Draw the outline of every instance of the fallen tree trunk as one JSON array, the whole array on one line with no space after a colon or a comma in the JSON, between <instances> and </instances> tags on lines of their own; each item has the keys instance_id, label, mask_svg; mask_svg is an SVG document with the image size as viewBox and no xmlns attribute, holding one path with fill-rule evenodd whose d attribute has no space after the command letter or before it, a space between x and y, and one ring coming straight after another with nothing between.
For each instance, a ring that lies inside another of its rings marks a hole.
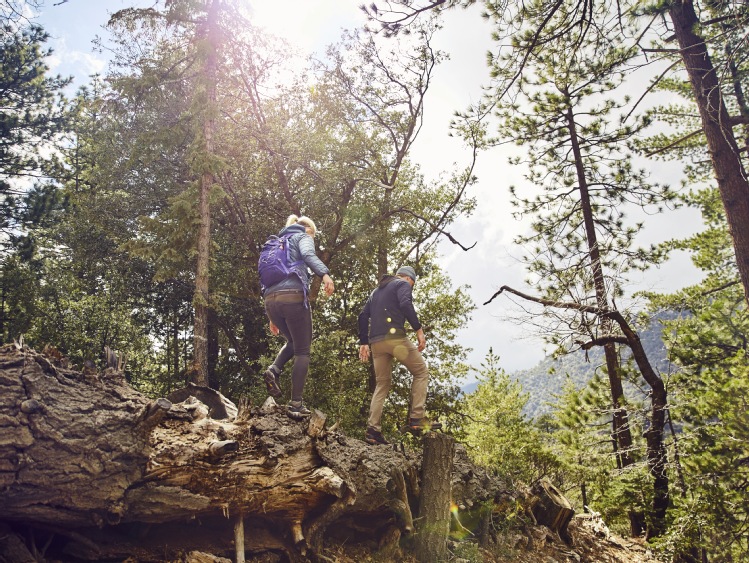
<instances>
[{"instance_id":1,"label":"fallen tree trunk","mask_svg":"<svg viewBox=\"0 0 749 563\"><path fill-rule=\"evenodd\" d=\"M194 550L235 557L235 538L243 540L245 552L277 551L291 561L320 558L328 534L364 535L391 550L398 537L413 530L412 507L419 506L421 458L414 452L372 446L325 428L325 415L317 412L309 422L294 422L270 399L261 407L237 413L223 397L205 398L209 406L195 397L210 392L195 386L179 404L166 399L150 400L130 387L119 372L109 369L102 373L80 373L27 348L9 345L0 349L0 519L13 526L34 529L40 548L90 561L131 557L154 560ZM456 448L451 490L454 503L467 508L488 501L502 503L516 497L499 481L469 463L462 448Z\"/></svg>"}]
</instances>

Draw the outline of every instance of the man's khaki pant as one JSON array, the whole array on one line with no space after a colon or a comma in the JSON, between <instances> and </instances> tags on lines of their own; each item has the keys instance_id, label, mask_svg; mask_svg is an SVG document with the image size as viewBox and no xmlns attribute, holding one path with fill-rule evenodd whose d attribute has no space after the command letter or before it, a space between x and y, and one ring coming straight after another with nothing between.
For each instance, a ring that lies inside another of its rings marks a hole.
<instances>
[{"instance_id":1,"label":"man's khaki pant","mask_svg":"<svg viewBox=\"0 0 749 563\"><path fill-rule=\"evenodd\" d=\"M429 374L427 365L417 347L407 338L399 338L375 342L370 345L376 379L376 387L372 397L368 422L368 426L381 432L381 419L384 403L391 389L393 359L396 359L406 367L412 376L410 418L419 419L424 417L426 399Z\"/></svg>"}]
</instances>

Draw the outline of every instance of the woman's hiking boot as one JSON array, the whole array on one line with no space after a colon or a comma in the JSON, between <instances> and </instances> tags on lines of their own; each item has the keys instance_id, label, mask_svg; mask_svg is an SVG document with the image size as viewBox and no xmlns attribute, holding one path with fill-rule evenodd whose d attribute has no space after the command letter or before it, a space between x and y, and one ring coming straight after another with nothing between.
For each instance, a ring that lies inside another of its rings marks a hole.
<instances>
[{"instance_id":1,"label":"woman's hiking boot","mask_svg":"<svg viewBox=\"0 0 749 563\"><path fill-rule=\"evenodd\" d=\"M277 398L282 395L282 391L278 383L278 375L270 368L264 372L263 376L267 391L270 396Z\"/></svg>"},{"instance_id":2,"label":"woman's hiking boot","mask_svg":"<svg viewBox=\"0 0 749 563\"><path fill-rule=\"evenodd\" d=\"M435 421L431 421L426 418L416 419L410 418L408 423L400 429L402 433L410 433L415 436L419 436L424 432L429 432L443 429L442 428L442 423Z\"/></svg>"},{"instance_id":3,"label":"woman's hiking boot","mask_svg":"<svg viewBox=\"0 0 749 563\"><path fill-rule=\"evenodd\" d=\"M302 402L291 401L287 407L287 413L290 418L298 420L311 416L311 411L304 406Z\"/></svg>"},{"instance_id":4,"label":"woman's hiking boot","mask_svg":"<svg viewBox=\"0 0 749 563\"><path fill-rule=\"evenodd\" d=\"M365 436L365 440L368 444L373 445L389 445L389 443L383 436L381 432L371 427L368 427Z\"/></svg>"}]
</instances>

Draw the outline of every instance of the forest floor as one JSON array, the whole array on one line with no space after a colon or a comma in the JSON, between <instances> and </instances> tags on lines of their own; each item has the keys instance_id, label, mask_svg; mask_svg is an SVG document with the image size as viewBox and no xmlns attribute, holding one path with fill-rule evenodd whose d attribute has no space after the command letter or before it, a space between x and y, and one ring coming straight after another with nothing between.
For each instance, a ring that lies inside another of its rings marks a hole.
<instances>
[{"instance_id":1,"label":"forest floor","mask_svg":"<svg viewBox=\"0 0 749 563\"><path fill-rule=\"evenodd\" d=\"M509 531L502 536L503 543L483 549L470 541L450 542L449 563L660 563L642 538L622 538L605 530L601 523L577 517L570 526L573 545L567 545L544 526L530 526L523 530ZM323 554L332 563L419 563L407 549L389 553L378 552L376 544L328 544ZM247 563L279 563L285 560L280 556L267 552L256 557L248 557ZM186 558L184 563L197 563L223 561L214 559Z\"/></svg>"}]
</instances>

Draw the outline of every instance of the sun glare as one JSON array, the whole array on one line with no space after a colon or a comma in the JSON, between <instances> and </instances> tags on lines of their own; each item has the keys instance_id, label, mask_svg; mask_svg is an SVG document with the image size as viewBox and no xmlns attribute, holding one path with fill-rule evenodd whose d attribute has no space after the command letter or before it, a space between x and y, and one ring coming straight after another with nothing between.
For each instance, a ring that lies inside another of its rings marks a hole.
<instances>
[{"instance_id":1,"label":"sun glare","mask_svg":"<svg viewBox=\"0 0 749 563\"><path fill-rule=\"evenodd\" d=\"M264 28L269 32L284 39L308 53L321 51L329 44L339 40L342 28L352 28L363 23L356 2L341 2L341 0L247 0L253 21L258 26Z\"/></svg>"}]
</instances>

